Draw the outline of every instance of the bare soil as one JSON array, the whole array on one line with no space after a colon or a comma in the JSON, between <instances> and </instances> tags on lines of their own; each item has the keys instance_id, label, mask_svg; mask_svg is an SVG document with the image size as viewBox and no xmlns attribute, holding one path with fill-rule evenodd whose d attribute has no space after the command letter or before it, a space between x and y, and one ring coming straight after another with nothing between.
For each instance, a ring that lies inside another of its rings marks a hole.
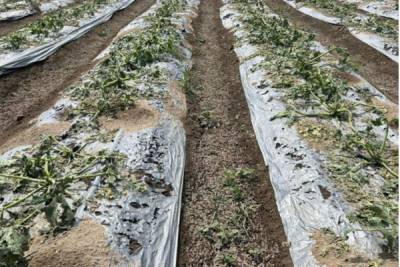
<instances>
[{"instance_id":1,"label":"bare soil","mask_svg":"<svg viewBox=\"0 0 400 267\"><path fill-rule=\"evenodd\" d=\"M398 64L376 50L352 36L348 30L344 27L327 23L304 14L298 11L281 0L264 0L267 5L276 13L286 18L297 27L312 32L316 35L316 39L326 46L336 46L346 48L351 55L351 59L359 68L359 73L373 85L392 100L393 102L398 103Z\"/></svg>"},{"instance_id":2,"label":"bare soil","mask_svg":"<svg viewBox=\"0 0 400 267\"><path fill-rule=\"evenodd\" d=\"M105 228L101 225L93 221L87 220L81 222L79 226L74 228L70 231L64 233L52 238L40 238L34 239L29 251L27 253L29 256L29 266L34 267L43 267L41 266L52 267L64 266L73 267L103 267L116 266L121 260L119 256L109 247L105 233Z\"/></svg>"},{"instance_id":3,"label":"bare soil","mask_svg":"<svg viewBox=\"0 0 400 267\"><path fill-rule=\"evenodd\" d=\"M111 119L103 117L100 118L100 123L103 128L110 130L123 129L130 132L137 131L147 128L154 127L158 123L159 119L159 112L154 108L150 106L147 102L143 100L144 101L137 101L134 107L126 111L120 112L116 114L116 118Z\"/></svg>"},{"instance_id":4,"label":"bare soil","mask_svg":"<svg viewBox=\"0 0 400 267\"><path fill-rule=\"evenodd\" d=\"M33 126L16 133L4 143L0 147L0 154L4 153L11 149L19 146L30 145L35 145L39 143L44 136L48 135L52 135L56 136L61 134L65 131L70 127L70 122L56 122L58 123L46 124L39 126Z\"/></svg>"},{"instance_id":5,"label":"bare soil","mask_svg":"<svg viewBox=\"0 0 400 267\"><path fill-rule=\"evenodd\" d=\"M112 40L119 30L150 7L156 1L152 0L137 0L127 8L117 13L107 22L97 27L79 39L67 44L54 54L44 61L29 66L6 75L0 76L0 145L16 132L27 127L29 120L33 118L51 106L57 98L59 92L79 78L81 74L91 68L94 64L93 60Z\"/></svg>"},{"instance_id":6,"label":"bare soil","mask_svg":"<svg viewBox=\"0 0 400 267\"><path fill-rule=\"evenodd\" d=\"M345 241L339 238L332 233L325 233L322 231L316 231L313 236L314 241L315 239L315 244L313 248L313 254L316 258L317 262L324 266L329 267L345 266L350 267L354 267L371 266L376 265L384 267L393 267L398 266L398 262L391 259L378 260L370 260L368 256L356 251L353 251L350 246L345 243Z\"/></svg>"},{"instance_id":7,"label":"bare soil","mask_svg":"<svg viewBox=\"0 0 400 267\"><path fill-rule=\"evenodd\" d=\"M268 169L265 165L254 134L246 101L240 81L238 61L233 50L233 37L223 28L219 16L220 1L210 0L203 0L200 5L199 16L194 22L195 35L192 39L194 66L189 78L188 93L188 117L185 124L187 132L187 157L185 171L183 200L181 222L178 266L292 266L285 235L275 201L274 192L269 180ZM233 182L227 178L240 170L246 170L253 173L249 175L234 174Z\"/></svg>"}]
</instances>

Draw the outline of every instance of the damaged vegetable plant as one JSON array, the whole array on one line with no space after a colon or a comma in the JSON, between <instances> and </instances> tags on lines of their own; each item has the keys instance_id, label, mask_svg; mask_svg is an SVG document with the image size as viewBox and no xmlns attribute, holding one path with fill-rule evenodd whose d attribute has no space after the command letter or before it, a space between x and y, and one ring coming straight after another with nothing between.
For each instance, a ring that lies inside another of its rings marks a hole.
<instances>
[{"instance_id":1,"label":"damaged vegetable plant","mask_svg":"<svg viewBox=\"0 0 400 267\"><path fill-rule=\"evenodd\" d=\"M119 153L106 150L89 153L85 149L88 144L94 142L109 142L109 134L100 134L99 116L113 117L116 113L132 107L138 97L152 98L151 86L165 82L165 76L154 64L166 57L177 57L180 37L170 19L173 13L184 7L183 1L175 0L163 1L154 18L148 19L149 24L145 30L128 34L114 43L108 56L82 79L67 90L67 94L75 103L74 107L67 110L64 115L68 119L75 119L67 134L59 137L47 137L37 146L19 152L0 165L0 190L5 197L0 207L1 212L0 251L0 266L13 266L27 263L24 254L29 247L29 231L35 220L42 218L48 222L47 233L56 233L70 228L75 221L75 213L78 206L83 202L82 195L76 192L84 192L96 177L101 179L102 187L96 196L111 199L118 193L113 187L123 181L122 188L142 192L147 190L147 186L136 179L134 175L125 166L125 156ZM80 141L74 138L83 132L94 133ZM144 89L140 86L151 87Z\"/></svg>"},{"instance_id":2,"label":"damaged vegetable plant","mask_svg":"<svg viewBox=\"0 0 400 267\"><path fill-rule=\"evenodd\" d=\"M297 126L305 120L311 120L321 127L334 121L338 122L340 126L334 139L338 144L337 148L326 151L331 162L340 157L340 168L328 168L331 179L335 181L344 192L347 200L355 204L355 211L350 215L351 219L361 224L363 229L352 229L381 233L385 241L385 247L392 255L396 255L398 234L397 227L397 206L395 205L399 190L392 190L391 195L385 195L384 191L393 181L398 179L397 168L397 150L392 147L388 137L389 127L386 117L387 111L370 103L368 99L357 101L352 100L347 97L349 92L357 92L357 88L353 88L334 74L348 68L342 64L348 63L346 58L338 61L330 55L333 51L339 56L347 56L343 49L333 48L323 53L315 49L314 35L296 29L289 24L287 20L274 16L269 16L262 3L258 1L235 0L239 8L245 15L242 20L249 33L246 37L251 43L258 46L265 60L256 67L268 71L269 86L285 91L285 95L281 100L287 104L287 110L276 115L271 119L290 118L289 122ZM378 193L365 190L365 186L370 180L377 179L369 172L365 172L366 169L373 169L375 174L381 176L384 182ZM383 129L383 134L376 134L376 129ZM363 198L359 199L353 197L357 194ZM371 215L373 219L368 219L365 214ZM357 170L353 170L352 166L358 166ZM361 175L363 179L355 179ZM329 155L334 151L336 155Z\"/></svg>"},{"instance_id":3,"label":"damaged vegetable plant","mask_svg":"<svg viewBox=\"0 0 400 267\"><path fill-rule=\"evenodd\" d=\"M32 45L42 44L47 42L46 37L56 37L66 25L74 26L73 25L77 26L80 20L89 18L94 16L96 13L107 5L119 2L115 0L91 0L70 8L62 9L47 15L45 15L34 22L15 32L13 32L0 38L0 43L4 45L0 49L5 51L9 50L14 51L19 49L26 48Z\"/></svg>"},{"instance_id":4,"label":"damaged vegetable plant","mask_svg":"<svg viewBox=\"0 0 400 267\"><path fill-rule=\"evenodd\" d=\"M0 2L0 12L6 12L10 10L14 10L23 9L32 8L31 2L29 1L13 1L5 0Z\"/></svg>"},{"instance_id":5,"label":"damaged vegetable plant","mask_svg":"<svg viewBox=\"0 0 400 267\"><path fill-rule=\"evenodd\" d=\"M75 194L74 190L85 190L85 188L74 188L79 181L88 184L94 177L101 177L105 180L112 179L119 176L120 170L124 164L125 157L118 153L106 151L100 151L94 154L88 154L83 151L85 144L75 143L64 144L59 138L48 136L37 146L17 154L0 165L0 190L4 197L0 207L0 222L2 229L0 236L0 262L6 266L14 266L24 261L23 252L27 249L28 229L35 217L43 215L49 225L49 230L53 233L67 229L74 223L74 216L75 210L80 201L80 197Z\"/></svg>"},{"instance_id":6,"label":"damaged vegetable plant","mask_svg":"<svg viewBox=\"0 0 400 267\"><path fill-rule=\"evenodd\" d=\"M315 7L325 11L332 15L336 17L341 18L343 24L347 26L355 27L357 29L370 31L378 34L384 37L388 37L397 40L398 38L397 24L392 22L391 19L380 17L376 15L372 14L362 14L361 18L357 13L358 11L356 4L352 3L347 3L342 1L334 0L300 0L296 2L304 4L308 6Z\"/></svg>"},{"instance_id":7,"label":"damaged vegetable plant","mask_svg":"<svg viewBox=\"0 0 400 267\"><path fill-rule=\"evenodd\" d=\"M148 98L151 97L150 90L141 91L138 85L143 84L162 83L163 74L157 67L151 65L157 62L164 56L178 55L177 46L179 43L179 37L174 27L167 19L179 6L180 1L171 1L175 5L166 5L160 8L157 13L150 22L152 24L144 31L124 36L113 46L108 58L101 63L94 71L90 72L81 84L71 87L68 94L72 99L80 102L79 106L69 111L68 117L72 118L78 115L89 115L93 117L98 117L103 115L113 117L118 111L123 111L134 105L136 99L140 97Z\"/></svg>"}]
</instances>

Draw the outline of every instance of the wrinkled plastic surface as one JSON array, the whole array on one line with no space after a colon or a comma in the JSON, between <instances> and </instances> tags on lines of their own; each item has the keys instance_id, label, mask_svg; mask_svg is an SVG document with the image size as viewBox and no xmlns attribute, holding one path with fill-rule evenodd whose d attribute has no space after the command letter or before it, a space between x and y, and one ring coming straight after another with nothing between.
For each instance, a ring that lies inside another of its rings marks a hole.
<instances>
[{"instance_id":1,"label":"wrinkled plastic surface","mask_svg":"<svg viewBox=\"0 0 400 267\"><path fill-rule=\"evenodd\" d=\"M64 7L70 4L74 3L74 0L51 0L40 4L39 7L40 11L43 13L47 13L58 9L62 7Z\"/></svg>"},{"instance_id":2,"label":"wrinkled plastic surface","mask_svg":"<svg viewBox=\"0 0 400 267\"><path fill-rule=\"evenodd\" d=\"M390 18L395 20L399 20L399 11L396 7L397 1L391 0L382 1L378 1L350 0L346 0L343 2L356 4L359 9L369 13L384 17Z\"/></svg>"},{"instance_id":3,"label":"wrinkled plastic surface","mask_svg":"<svg viewBox=\"0 0 400 267\"><path fill-rule=\"evenodd\" d=\"M314 8L305 6L301 6L296 4L295 0L283 0L292 7L298 10L304 14L311 16L315 18L331 24L340 24L342 19L331 16L324 14L318 11Z\"/></svg>"},{"instance_id":4,"label":"wrinkled plastic surface","mask_svg":"<svg viewBox=\"0 0 400 267\"><path fill-rule=\"evenodd\" d=\"M396 62L398 62L398 45L396 42L380 36L377 34L362 31L349 27L348 29L351 34L356 38L380 52ZM315 8L303 6L301 4L297 4L295 0L283 0L288 4L299 11L306 15L310 16L322 21L332 24L338 25L342 25L341 19L336 17L327 15Z\"/></svg>"},{"instance_id":5,"label":"wrinkled plastic surface","mask_svg":"<svg viewBox=\"0 0 400 267\"><path fill-rule=\"evenodd\" d=\"M268 73L254 66L263 60L262 56L257 56L258 49L241 38L245 35L240 19L240 13L228 0L224 0L225 5L221 9L221 17L224 27L232 31L237 39L241 39L235 46L235 51L240 61L240 72L242 84L250 111L253 125L258 143L263 155L265 162L269 167L270 177L274 190L278 208L290 246L290 252L294 265L304 267L319 266L312 253L315 242L312 238L313 233L318 229L328 228L338 234L342 235L347 234L348 238L347 242L355 248L365 253L371 257L375 257L381 252L379 240L372 234L361 231L351 232L350 229L361 229L358 224L350 222L345 215L352 209L343 199L329 179L322 166L326 160L323 155L315 153L302 139L298 134L295 128L288 126L286 119L269 120L275 115L286 110L286 106L280 99L284 96L282 90L277 90L268 86ZM326 188L332 195L325 200L320 188ZM385 99L376 89L370 88L372 92ZM395 140L399 137L391 132L391 140ZM348 96L358 98L355 94ZM317 47L322 47L319 43ZM364 84L368 87L372 85Z\"/></svg>"},{"instance_id":6,"label":"wrinkled plastic surface","mask_svg":"<svg viewBox=\"0 0 400 267\"><path fill-rule=\"evenodd\" d=\"M26 3L26 5L27 6L18 8L18 7L9 10L4 12L0 12L0 21L5 21L18 20L38 12L35 9L29 2L21 1L22 2ZM40 5L36 8L41 11L39 12L46 13L47 13L68 5L74 3L74 0L50 0L39 4ZM3 4L0 0L0 6ZM7 2L7 0L4 1Z\"/></svg>"},{"instance_id":7,"label":"wrinkled plastic surface","mask_svg":"<svg viewBox=\"0 0 400 267\"><path fill-rule=\"evenodd\" d=\"M136 0L123 0L104 8L94 15L94 17L89 20L81 21L79 27L66 26L58 38L49 41L45 44L35 47L29 48L25 50L15 52L11 52L4 54L0 54L0 75L9 72L14 69L24 67L36 62L41 61L45 59L57 51L60 47L73 40L77 39L85 34L95 27L109 20L114 13L127 7Z\"/></svg>"},{"instance_id":8,"label":"wrinkled plastic surface","mask_svg":"<svg viewBox=\"0 0 400 267\"><path fill-rule=\"evenodd\" d=\"M17 20L26 17L35 13L36 13L35 9L28 2L24 0L23 0L13 3L16 5L20 3L21 5L20 7L16 7L6 11L0 12L0 21ZM8 0L4 0L0 1L0 6L5 4L9 2Z\"/></svg>"}]
</instances>

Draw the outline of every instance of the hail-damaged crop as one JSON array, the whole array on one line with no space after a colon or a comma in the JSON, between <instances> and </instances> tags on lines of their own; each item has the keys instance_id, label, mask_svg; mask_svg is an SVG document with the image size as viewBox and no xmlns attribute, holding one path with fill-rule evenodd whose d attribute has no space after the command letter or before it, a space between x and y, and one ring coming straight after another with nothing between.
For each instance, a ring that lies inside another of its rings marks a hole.
<instances>
[{"instance_id":1,"label":"hail-damaged crop","mask_svg":"<svg viewBox=\"0 0 400 267\"><path fill-rule=\"evenodd\" d=\"M335 74L347 69L348 55L342 48L332 48L324 52L315 49L314 35L294 28L286 20L276 16L270 16L260 1L235 0L234 2L244 15L242 19L248 33L244 38L258 47L260 51L257 55L262 55L265 60L256 67L268 70L268 86L284 91L282 99L287 105L287 110L274 116L272 120L286 117L304 133L308 133L310 128L324 128L332 122L337 122L340 126L329 133L304 136L306 140L314 139L315 143L330 141L333 145L324 152L328 154L327 168L331 179L336 183L348 201L355 204L355 210L349 217L361 224L363 231L380 232L386 241L385 249L396 255L398 245L396 241L398 236L397 223L397 205L393 205L396 201L399 192L393 182L398 179L397 166L397 149L392 146L388 138L389 128L386 116L387 111L370 103L369 97L359 101L350 100L347 93L360 91ZM382 186L377 190L365 190L365 186L372 180L377 178L373 175L379 175L383 180ZM362 126L359 125L363 114L370 114L369 118L362 119ZM335 54L342 60L333 60L331 54ZM377 128L383 130L383 134L377 134ZM311 126L304 122L313 121Z\"/></svg>"},{"instance_id":2,"label":"hail-damaged crop","mask_svg":"<svg viewBox=\"0 0 400 267\"><path fill-rule=\"evenodd\" d=\"M73 186L80 182L87 183L96 177L102 177L105 181L118 178L125 159L123 155L115 152L101 151L89 154L83 151L85 144L75 143L63 144L59 138L47 136L39 145L17 154L0 165L0 191L3 196L10 196L2 201L0 208L0 223L2 230L0 237L0 261L8 266L13 266L23 260L23 253L27 247L25 243L28 238L27 226L31 224L33 219L38 216L43 216L49 225L49 231L54 233L71 227L74 221L75 210L80 201L79 197L74 197Z\"/></svg>"},{"instance_id":3,"label":"hail-damaged crop","mask_svg":"<svg viewBox=\"0 0 400 267\"><path fill-rule=\"evenodd\" d=\"M157 67L152 65L164 57L178 56L178 51L179 37L174 27L168 18L177 10L182 7L181 1L174 0L168 5L164 5L157 11L155 15L148 19L150 26L144 31L127 35L118 40L112 48L108 58L101 63L94 71L90 72L82 83L71 87L68 94L72 99L80 102L79 106L69 111L69 118L79 115L89 115L96 117L103 115L108 116L112 116L117 112L125 110L134 105L136 99L140 97L151 97L151 90L140 90L139 85L142 84L159 83L163 74Z\"/></svg>"},{"instance_id":4,"label":"hail-damaged crop","mask_svg":"<svg viewBox=\"0 0 400 267\"><path fill-rule=\"evenodd\" d=\"M333 0L298 0L297 2L301 3L308 6L315 7L324 11L325 12L337 17L341 18L343 25L354 27L360 30L365 30L369 31L374 32L382 36L389 37L393 38L397 40L398 37L397 24L390 19L381 17L371 14L363 14L365 17L365 19L357 16L357 5L353 3L347 3L343 1Z\"/></svg>"},{"instance_id":5,"label":"hail-damaged crop","mask_svg":"<svg viewBox=\"0 0 400 267\"><path fill-rule=\"evenodd\" d=\"M67 95L77 104L64 113L67 119L74 119L68 132L58 137L47 137L34 147L20 151L0 165L0 191L5 197L0 204L0 266L14 266L27 263L24 254L29 246L29 237L28 230L36 219L47 221L49 233L55 233L70 228L74 222L76 210L84 200L81 194L75 193L85 191L95 178L100 178L101 187L96 196L109 199L123 193L115 188L116 184L122 184L122 191L131 190L146 191L147 187L125 164L126 159L123 154L107 150L95 151L87 150L87 145L93 142L109 143L115 135L115 131L111 133L99 131L99 116L113 116L117 112L133 107L137 97L152 98L152 91L142 87L165 83L164 75L155 64L167 57L171 59L178 56L179 36L175 27L171 22L172 15L184 7L182 0L164 0L153 19L149 19L145 30L129 33L115 42L106 58L74 85L67 90ZM92 134L77 142L73 137L88 129ZM101 0L96 0L92 5L105 3ZM81 8L78 13L88 13ZM49 23L57 23L49 19Z\"/></svg>"},{"instance_id":6,"label":"hail-damaged crop","mask_svg":"<svg viewBox=\"0 0 400 267\"><path fill-rule=\"evenodd\" d=\"M29 24L21 29L17 31L0 38L0 43L4 43L3 49L10 50L16 50L21 48L28 47L31 43L38 44L44 43L45 37L55 37L66 25L73 26L77 26L80 20L89 18L94 16L96 12L97 12L106 5L116 3L116 0L90 0L76 6L69 8L59 10L47 15L45 15L34 22Z\"/></svg>"},{"instance_id":7,"label":"hail-damaged crop","mask_svg":"<svg viewBox=\"0 0 400 267\"><path fill-rule=\"evenodd\" d=\"M16 33L13 33L4 38L4 40L6 44L6 48L12 50L16 50L20 49L23 44L27 42L27 38L23 34L19 32L14 32Z\"/></svg>"},{"instance_id":8,"label":"hail-damaged crop","mask_svg":"<svg viewBox=\"0 0 400 267\"><path fill-rule=\"evenodd\" d=\"M65 19L62 13L58 12L57 14L51 15L46 16L38 21L31 24L30 27L30 33L36 35L42 36L45 37L49 36L50 33L60 31L64 26Z\"/></svg>"}]
</instances>

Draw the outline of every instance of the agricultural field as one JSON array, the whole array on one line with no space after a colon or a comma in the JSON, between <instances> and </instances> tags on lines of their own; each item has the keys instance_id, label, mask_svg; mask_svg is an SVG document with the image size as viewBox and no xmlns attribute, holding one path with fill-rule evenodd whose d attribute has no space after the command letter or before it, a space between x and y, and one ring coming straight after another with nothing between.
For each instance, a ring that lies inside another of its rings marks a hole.
<instances>
[{"instance_id":1,"label":"agricultural field","mask_svg":"<svg viewBox=\"0 0 400 267\"><path fill-rule=\"evenodd\" d=\"M398 3L394 1L326 0L0 0L0 266L141 266L145 267L202 266L398 266L398 172Z\"/></svg>"},{"instance_id":2,"label":"agricultural field","mask_svg":"<svg viewBox=\"0 0 400 267\"><path fill-rule=\"evenodd\" d=\"M13 21L18 20L37 14L44 14L75 3L75 0L64 0L66 1L58 0L19 0L21 1L13 0L2 0L0 3L1 4L0 9L0 21Z\"/></svg>"}]
</instances>

